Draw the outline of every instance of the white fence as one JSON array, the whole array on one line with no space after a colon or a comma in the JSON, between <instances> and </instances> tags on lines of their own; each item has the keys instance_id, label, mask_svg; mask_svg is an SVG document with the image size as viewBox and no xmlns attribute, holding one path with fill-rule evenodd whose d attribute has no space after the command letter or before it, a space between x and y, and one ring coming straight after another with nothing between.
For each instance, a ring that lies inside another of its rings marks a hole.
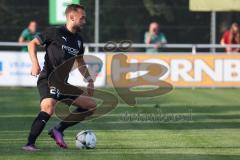
<instances>
[{"instance_id":1,"label":"white fence","mask_svg":"<svg viewBox=\"0 0 240 160\"><path fill-rule=\"evenodd\" d=\"M193 54L200 53L204 53L201 51L202 52L198 52L198 49L209 49L213 51L214 51L214 52L211 52L207 51L207 53L212 53L214 54L215 52L215 49L223 49L227 47L238 48L240 48L240 45L223 45L225 46L218 44L164 44L160 47L164 48L173 49L180 49L178 50L185 49L189 49L192 51L187 53L191 53ZM88 52L93 48L103 48L108 45L112 46L108 43L97 43L99 44L91 43L85 43L84 46L85 46L85 50ZM26 43L8 42L0 42L0 47L19 47L28 45ZM129 46L132 48L150 48L156 46L152 44L142 44L134 43ZM111 45L112 44L116 45L116 47L120 47L123 45L127 45L129 44L116 43L111 41ZM185 51L184 53L186 53ZM225 53L224 51L223 53Z\"/></svg>"}]
</instances>

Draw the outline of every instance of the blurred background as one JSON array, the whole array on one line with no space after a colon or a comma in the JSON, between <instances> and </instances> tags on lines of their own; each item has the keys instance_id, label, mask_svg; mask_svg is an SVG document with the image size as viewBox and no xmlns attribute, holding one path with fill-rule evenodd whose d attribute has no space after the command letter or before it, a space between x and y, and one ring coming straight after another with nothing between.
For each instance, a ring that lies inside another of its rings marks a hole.
<instances>
[{"instance_id":1,"label":"blurred background","mask_svg":"<svg viewBox=\"0 0 240 160\"><path fill-rule=\"evenodd\" d=\"M158 22L161 30L167 37L168 43L186 44L206 44L210 43L211 25L211 12L190 11L189 4L189 0L130 0L132 1L124 0L99 0L98 6L99 8L98 12L99 16L99 42L102 43L109 41L131 40L135 43L144 43L143 35L148 28L150 23L154 21ZM15 0L1 0L0 3L0 34L1 32L0 41L10 41L12 42L17 41L20 34L24 28L26 28L31 20L35 20L38 24L38 31L42 31L50 25L49 0L36 1L30 0L23 0L19 1ZM221 36L225 30L229 28L232 23L240 21L240 16L239 12L218 11L216 19L216 43L220 43ZM80 3L86 7L87 17L87 25L82 33L86 42L90 43L94 43L95 11L96 4L95 0L81 0ZM133 51L139 51L135 48L132 48ZM68 0L65 2L72 2Z\"/></svg>"}]
</instances>

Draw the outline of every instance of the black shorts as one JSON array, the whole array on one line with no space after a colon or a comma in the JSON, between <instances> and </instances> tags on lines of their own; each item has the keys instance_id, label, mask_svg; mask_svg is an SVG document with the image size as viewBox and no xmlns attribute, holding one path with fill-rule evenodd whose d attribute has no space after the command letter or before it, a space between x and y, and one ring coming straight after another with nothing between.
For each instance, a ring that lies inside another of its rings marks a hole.
<instances>
[{"instance_id":1,"label":"black shorts","mask_svg":"<svg viewBox=\"0 0 240 160\"><path fill-rule=\"evenodd\" d=\"M39 79L37 83L37 87L40 95L40 102L45 98L52 98L58 101L64 100L65 99L69 99L74 101L78 96L76 95L65 95L61 94L57 88L53 86L49 86L48 83L48 79L46 78L42 79Z\"/></svg>"}]
</instances>

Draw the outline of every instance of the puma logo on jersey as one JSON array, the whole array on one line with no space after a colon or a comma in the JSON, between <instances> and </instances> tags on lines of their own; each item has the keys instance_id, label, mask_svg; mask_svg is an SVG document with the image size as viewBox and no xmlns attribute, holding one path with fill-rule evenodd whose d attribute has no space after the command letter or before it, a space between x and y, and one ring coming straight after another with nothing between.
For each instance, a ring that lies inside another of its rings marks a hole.
<instances>
[{"instance_id":1,"label":"puma logo on jersey","mask_svg":"<svg viewBox=\"0 0 240 160\"><path fill-rule=\"evenodd\" d=\"M62 45L62 49L66 51L68 53L73 55L77 55L79 52L79 50L74 48L68 47L70 46Z\"/></svg>"},{"instance_id":2,"label":"puma logo on jersey","mask_svg":"<svg viewBox=\"0 0 240 160\"><path fill-rule=\"evenodd\" d=\"M66 37L62 36L62 39L66 40L65 41L66 43L67 41Z\"/></svg>"}]
</instances>

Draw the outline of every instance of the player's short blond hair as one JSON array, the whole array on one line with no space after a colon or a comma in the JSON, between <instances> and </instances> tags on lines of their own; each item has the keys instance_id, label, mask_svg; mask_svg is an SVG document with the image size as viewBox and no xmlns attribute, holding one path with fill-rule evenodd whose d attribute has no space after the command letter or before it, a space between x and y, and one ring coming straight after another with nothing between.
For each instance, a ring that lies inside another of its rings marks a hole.
<instances>
[{"instance_id":1,"label":"player's short blond hair","mask_svg":"<svg viewBox=\"0 0 240 160\"><path fill-rule=\"evenodd\" d=\"M66 17L70 12L75 11L77 11L79 9L85 10L85 7L83 5L75 4L69 4L66 9L65 12Z\"/></svg>"}]
</instances>

